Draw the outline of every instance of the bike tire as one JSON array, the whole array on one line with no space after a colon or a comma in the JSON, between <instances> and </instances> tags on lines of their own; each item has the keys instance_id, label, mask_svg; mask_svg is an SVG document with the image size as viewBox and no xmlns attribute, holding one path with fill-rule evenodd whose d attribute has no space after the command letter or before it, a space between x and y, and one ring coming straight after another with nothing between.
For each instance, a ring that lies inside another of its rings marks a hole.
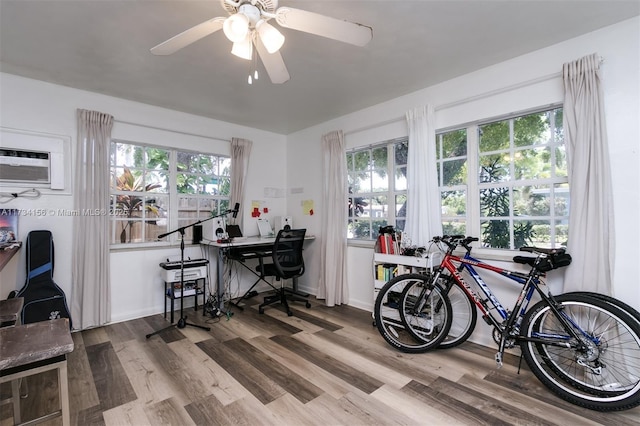
<instances>
[{"instance_id":1,"label":"bike tire","mask_svg":"<svg viewBox=\"0 0 640 426\"><path fill-rule=\"evenodd\" d=\"M640 313L635 309L629 305L613 297L606 295L598 293L593 292L577 291L572 292L564 293L562 295L581 295L598 298L606 302L611 304L625 312L640 324Z\"/></svg>"},{"instance_id":2,"label":"bike tire","mask_svg":"<svg viewBox=\"0 0 640 426\"><path fill-rule=\"evenodd\" d=\"M578 342L569 336L553 313L550 306L544 301L540 301L528 310L523 319L521 333L526 338L546 337L551 343L551 336L555 336L558 346L538 341L521 340L520 345L525 359L531 370L542 383L561 398L579 406L599 411L613 411L629 409L640 405L640 326L635 319L616 306L602 299L583 294L567 294L554 297L562 314L572 322L582 336L582 329L587 335ZM560 347L561 343L572 347ZM591 338L598 337L597 343Z\"/></svg>"},{"instance_id":3,"label":"bike tire","mask_svg":"<svg viewBox=\"0 0 640 426\"><path fill-rule=\"evenodd\" d=\"M640 313L630 306L619 300L609 296L593 292L576 291L574 292L564 293L563 296L572 295L578 295L596 298L612 305L618 308L628 315L630 320L635 322L640 327ZM554 359L551 354L547 354L548 359L547 365L555 371L559 377L573 385L581 387L584 391L598 395L603 393L603 389L599 386L593 386L592 384L583 382L576 382L571 375L565 374L561 366L556 365L553 361ZM608 391L611 395L623 393L623 391L617 390L610 390ZM547 349L542 346L538 346L539 351L546 351Z\"/></svg>"},{"instance_id":4,"label":"bike tire","mask_svg":"<svg viewBox=\"0 0 640 426\"><path fill-rule=\"evenodd\" d=\"M441 288L441 292L447 295L452 307L452 321L451 326L447 335L441 342L438 347L440 349L448 349L459 345L466 341L471 335L475 328L477 320L477 313L475 305L469 296L457 285L452 277L447 275L441 275L436 285ZM401 302L402 306L401 315L403 321L407 324L408 330L416 340L423 340L420 327L414 327L418 322L412 319L415 302L416 292L420 292L418 287L430 284L432 279L430 275L426 275L423 282L416 280L414 284L406 286L402 293Z\"/></svg>"},{"instance_id":5,"label":"bike tire","mask_svg":"<svg viewBox=\"0 0 640 426\"><path fill-rule=\"evenodd\" d=\"M425 282L425 275L417 274L406 274L395 277L385 284L379 292L375 302L374 313L375 324L383 338L392 346L405 353L423 353L436 348L447 335L452 322L452 308L447 296L442 293L440 288ZM403 290L408 286L412 286L417 282L422 283L424 287L429 293L430 301L441 306L437 313L420 319L425 328L428 321L432 321L428 326L430 333L423 332L423 340L416 340L409 331L401 316L401 306L400 301Z\"/></svg>"}]
</instances>

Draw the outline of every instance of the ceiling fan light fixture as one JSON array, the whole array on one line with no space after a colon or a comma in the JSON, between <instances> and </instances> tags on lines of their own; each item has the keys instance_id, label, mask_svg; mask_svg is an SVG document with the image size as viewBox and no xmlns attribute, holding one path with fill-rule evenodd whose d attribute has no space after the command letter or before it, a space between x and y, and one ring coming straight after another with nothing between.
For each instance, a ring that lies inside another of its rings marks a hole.
<instances>
[{"instance_id":1,"label":"ceiling fan light fixture","mask_svg":"<svg viewBox=\"0 0 640 426\"><path fill-rule=\"evenodd\" d=\"M282 46L286 38L274 27L268 23L264 20L260 20L256 25L256 29L260 37L262 42L269 53L272 54L278 51Z\"/></svg>"},{"instance_id":2,"label":"ceiling fan light fixture","mask_svg":"<svg viewBox=\"0 0 640 426\"><path fill-rule=\"evenodd\" d=\"M224 33L229 40L235 43L242 42L247 36L249 32L249 20L243 13L237 13L232 15L225 20L223 25L223 29Z\"/></svg>"},{"instance_id":3,"label":"ceiling fan light fixture","mask_svg":"<svg viewBox=\"0 0 640 426\"><path fill-rule=\"evenodd\" d=\"M253 47L252 38L249 33L242 42L234 42L232 48L231 53L238 57L243 58L241 59L251 60L253 55Z\"/></svg>"}]
</instances>

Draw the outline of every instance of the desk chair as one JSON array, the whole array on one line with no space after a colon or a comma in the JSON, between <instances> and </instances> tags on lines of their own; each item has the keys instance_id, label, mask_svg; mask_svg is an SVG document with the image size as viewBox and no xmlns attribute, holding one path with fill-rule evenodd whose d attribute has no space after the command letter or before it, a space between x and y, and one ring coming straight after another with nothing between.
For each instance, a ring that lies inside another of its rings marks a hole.
<instances>
[{"instance_id":1,"label":"desk chair","mask_svg":"<svg viewBox=\"0 0 640 426\"><path fill-rule=\"evenodd\" d=\"M282 281L281 287L277 289L275 295L265 297L263 303L259 305L259 314L264 313L264 307L278 302L284 305L288 315L292 316L288 301L297 301L306 302L306 308L312 307L307 299L298 295L287 293L284 286L284 280L291 279L295 280L304 274L305 267L302 253L306 229L285 229L278 231L272 250L272 263L262 263L255 269L263 276L274 276L277 281Z\"/></svg>"}]
</instances>

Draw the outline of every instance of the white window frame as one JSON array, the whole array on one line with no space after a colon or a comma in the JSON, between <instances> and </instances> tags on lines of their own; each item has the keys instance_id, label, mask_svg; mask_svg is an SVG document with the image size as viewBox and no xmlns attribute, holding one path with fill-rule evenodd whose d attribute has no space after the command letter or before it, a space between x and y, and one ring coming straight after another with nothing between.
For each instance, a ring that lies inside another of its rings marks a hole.
<instances>
[{"instance_id":1,"label":"white window frame","mask_svg":"<svg viewBox=\"0 0 640 426\"><path fill-rule=\"evenodd\" d=\"M120 143L139 147L157 149L168 151L169 155L168 176L168 193L153 193L118 191L111 184L109 194L111 206L113 195L128 194L146 197L156 195L168 198L167 227L167 232L177 229L179 221L187 218L179 216L179 198L187 197L201 199L210 199L217 200L218 213L227 209L230 201L230 195L190 194L177 193L177 178L178 174L177 165L177 152L185 152L199 155L214 156L231 160L229 155L210 152L201 152L192 150L142 143L121 139L112 139L111 144ZM180 240L180 233L175 233L160 241L154 241L123 243L110 243L110 249L132 249L168 246L178 244ZM193 222L210 216L210 212L206 215L193 218ZM109 168L111 180L111 172L115 166L110 160ZM116 219L110 218L109 232L115 232L110 224ZM184 243L189 243L191 239L186 235ZM114 236L110 234L110 241L114 240ZM229 180L232 172L229 170ZM133 167L136 171L141 168ZM118 163L115 167L122 167ZM146 164L142 167L146 170Z\"/></svg>"},{"instance_id":2,"label":"white window frame","mask_svg":"<svg viewBox=\"0 0 640 426\"><path fill-rule=\"evenodd\" d=\"M398 217L396 213L396 206L395 201L397 196L407 196L407 190L397 190L395 187L395 180L397 168L395 162L395 145L402 143L408 143L408 137L401 137L363 147L358 147L348 150L346 154L353 154L360 152L369 151L371 156L375 149L383 147L387 147L387 161L386 170L388 182L387 183L387 192L360 192L356 194L347 194L347 204L349 199L356 195L360 197L370 199L376 196L387 196L386 213L387 211L386 221L387 225L396 226L396 222L398 218L406 220L406 217ZM370 238L354 238L348 237L348 242L369 242L374 243L378 235L378 229L374 229L372 224L376 217L371 216L367 217L359 217L358 220L365 220L369 222ZM351 165L347 164L347 174L353 171ZM347 176L347 185L349 185L349 176ZM406 164L398 166L406 168ZM348 216L348 220L353 219Z\"/></svg>"},{"instance_id":3,"label":"white window frame","mask_svg":"<svg viewBox=\"0 0 640 426\"><path fill-rule=\"evenodd\" d=\"M480 189L493 184L480 184L479 179L479 161L480 157L479 146L479 130L482 125L508 120L523 116L562 108L563 104L554 104L547 106L477 121L464 126L450 127L436 132L436 138L441 134L457 130L466 129L467 143L467 172L466 199L466 235L482 238L482 231L481 224L483 219L480 215ZM538 184L543 185L568 184L568 177L554 176L547 179L533 180L518 180L500 183L494 185L515 187ZM477 257L504 259L510 258L518 250L491 248L485 248L478 246L473 249ZM554 212L554 201L551 197L550 204L550 216L514 216L511 203L510 215L504 218L509 220L512 228L513 218L520 219L542 220L549 219L551 223L560 218L568 218L568 211L566 216L556 216ZM440 195L443 191L462 189L463 185L449 187L439 186ZM513 141L510 141L510 147L504 153L513 153ZM552 156L552 162L555 154L553 148L558 144L550 144ZM513 177L514 171L513 162L510 162L510 172ZM525 149L528 147L518 147L518 149ZM482 154L487 155L488 151ZM443 221L447 218L443 217Z\"/></svg>"}]
</instances>

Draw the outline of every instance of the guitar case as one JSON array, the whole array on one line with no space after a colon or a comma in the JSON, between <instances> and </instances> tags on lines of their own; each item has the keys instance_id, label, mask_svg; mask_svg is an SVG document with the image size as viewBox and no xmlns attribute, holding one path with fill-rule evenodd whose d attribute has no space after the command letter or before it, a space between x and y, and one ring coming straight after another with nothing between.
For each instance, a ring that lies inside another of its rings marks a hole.
<instances>
[{"instance_id":1,"label":"guitar case","mask_svg":"<svg viewBox=\"0 0 640 426\"><path fill-rule=\"evenodd\" d=\"M30 323L61 318L68 318L71 329L72 323L64 292L53 280L54 262L54 246L51 232L47 230L38 230L29 232L26 243L26 270L27 276L25 284L18 292L15 297L24 297L24 305L21 314L22 325Z\"/></svg>"}]
</instances>

